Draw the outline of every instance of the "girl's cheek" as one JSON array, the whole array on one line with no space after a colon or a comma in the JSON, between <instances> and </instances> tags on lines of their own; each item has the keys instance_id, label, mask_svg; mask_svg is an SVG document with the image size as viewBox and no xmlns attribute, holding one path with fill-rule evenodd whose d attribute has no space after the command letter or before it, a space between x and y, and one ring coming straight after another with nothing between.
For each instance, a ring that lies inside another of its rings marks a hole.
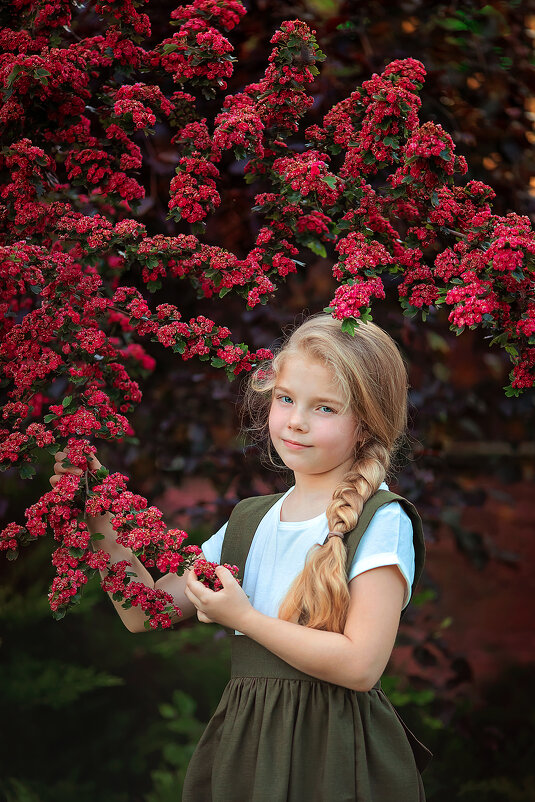
<instances>
[{"instance_id":1,"label":"girl's cheek","mask_svg":"<svg viewBox=\"0 0 535 802\"><path fill-rule=\"evenodd\" d=\"M269 430L270 434L274 431L279 427L280 427L282 415L281 414L281 410L274 404L272 404L270 410L268 422Z\"/></svg>"},{"instance_id":2,"label":"girl's cheek","mask_svg":"<svg viewBox=\"0 0 535 802\"><path fill-rule=\"evenodd\" d=\"M275 427L275 417L272 405L269 415L268 422L268 430L271 437L271 439L273 439Z\"/></svg>"}]
</instances>

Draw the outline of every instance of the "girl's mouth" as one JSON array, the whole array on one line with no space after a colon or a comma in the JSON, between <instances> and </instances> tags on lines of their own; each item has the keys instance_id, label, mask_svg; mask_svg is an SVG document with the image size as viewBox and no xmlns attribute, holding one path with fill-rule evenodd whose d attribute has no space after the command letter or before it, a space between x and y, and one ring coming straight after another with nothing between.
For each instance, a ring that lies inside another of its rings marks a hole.
<instances>
[{"instance_id":1,"label":"girl's mouth","mask_svg":"<svg viewBox=\"0 0 535 802\"><path fill-rule=\"evenodd\" d=\"M283 443L288 447L292 449L297 449L295 450L304 449L310 447L310 446L305 445L289 440L283 439Z\"/></svg>"}]
</instances>

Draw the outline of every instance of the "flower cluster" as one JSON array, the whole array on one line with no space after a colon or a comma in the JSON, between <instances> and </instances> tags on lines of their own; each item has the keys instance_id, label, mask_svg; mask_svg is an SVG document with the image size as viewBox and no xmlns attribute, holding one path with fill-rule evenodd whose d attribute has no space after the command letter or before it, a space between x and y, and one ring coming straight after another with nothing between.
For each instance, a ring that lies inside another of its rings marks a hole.
<instances>
[{"instance_id":1,"label":"flower cluster","mask_svg":"<svg viewBox=\"0 0 535 802\"><path fill-rule=\"evenodd\" d=\"M328 155L314 150L303 153L277 159L273 163L273 171L279 174L283 182L289 186L293 192L298 193L304 198L313 192L319 205L326 208L333 206L342 192L345 185L340 179L328 170L328 163L330 159Z\"/></svg>"},{"instance_id":2,"label":"flower cluster","mask_svg":"<svg viewBox=\"0 0 535 802\"><path fill-rule=\"evenodd\" d=\"M254 99L256 111L266 129L273 129L278 137L298 131L299 120L313 104L313 97L306 93L306 84L312 83L318 72L316 62L323 60L324 56L318 48L313 33L304 22L296 20L283 22L280 29L276 32L270 41L275 46L269 58L269 64L262 79L258 83L249 85L245 93Z\"/></svg>"},{"instance_id":3,"label":"flower cluster","mask_svg":"<svg viewBox=\"0 0 535 802\"><path fill-rule=\"evenodd\" d=\"M409 194L414 193L429 195L430 190L450 181L455 172L466 173L467 167L464 157L454 156L454 145L450 135L445 132L440 125L429 122L414 131L403 149L403 163L389 179L394 190L403 183L409 185Z\"/></svg>"},{"instance_id":4,"label":"flower cluster","mask_svg":"<svg viewBox=\"0 0 535 802\"><path fill-rule=\"evenodd\" d=\"M198 580L207 587L214 591L220 591L223 586L215 571L217 565L207 561L203 558L199 558L193 563L192 568ZM222 565L229 570L238 582L239 566L226 564Z\"/></svg>"},{"instance_id":5,"label":"flower cluster","mask_svg":"<svg viewBox=\"0 0 535 802\"><path fill-rule=\"evenodd\" d=\"M146 14L140 13L136 10L136 5L139 5L139 0L97 0L95 7L96 13L106 16L108 15L115 21L120 24L125 33L131 30L134 37L149 37L151 34L151 30L149 18Z\"/></svg>"},{"instance_id":6,"label":"flower cluster","mask_svg":"<svg viewBox=\"0 0 535 802\"><path fill-rule=\"evenodd\" d=\"M152 57L151 64L153 68L160 67L172 76L175 83L188 83L201 86L207 98L213 96L216 88L225 89L227 85L225 79L231 76L233 70L231 53L233 49L231 44L216 28L209 26L205 20L195 16L186 20L172 37L164 40Z\"/></svg>"},{"instance_id":7,"label":"flower cluster","mask_svg":"<svg viewBox=\"0 0 535 802\"><path fill-rule=\"evenodd\" d=\"M239 0L197 0L191 4L180 7L171 12L171 19L176 20L185 20L199 18L212 22L225 29L230 30L239 24L241 17L246 13L246 9Z\"/></svg>"},{"instance_id":8,"label":"flower cluster","mask_svg":"<svg viewBox=\"0 0 535 802\"><path fill-rule=\"evenodd\" d=\"M233 109L223 112L216 117L213 142L216 148L222 150L233 148L236 158L243 158L250 153L261 159L265 152L262 144L263 124L261 119L253 108L242 107L237 109Z\"/></svg>"},{"instance_id":9,"label":"flower cluster","mask_svg":"<svg viewBox=\"0 0 535 802\"><path fill-rule=\"evenodd\" d=\"M366 280L354 280L340 286L336 289L334 297L330 303L328 309L332 316L340 320L345 320L349 318L358 319L358 318L367 319L370 307L370 302L372 297L381 298L385 297L383 282L379 277L374 277Z\"/></svg>"},{"instance_id":10,"label":"flower cluster","mask_svg":"<svg viewBox=\"0 0 535 802\"><path fill-rule=\"evenodd\" d=\"M529 219L491 214L492 189L478 181L456 186L456 176L467 171L448 133L435 123L420 124L419 111L425 67L413 59L396 60L357 88L304 133L310 148L299 147L301 118L314 102L310 89L323 56L310 29L302 20L285 21L271 39L273 49L263 77L224 98L219 108L196 107L196 96L180 89L169 92L169 79L210 99L225 86L233 67L232 45L221 32L233 29L245 11L239 0L193 0L170 13L177 32L149 46L149 18L138 10L142 0L97 0L93 12L106 18L103 33L77 39L66 29L85 10L62 0L19 2L20 29L0 29L0 135L0 215L4 223L0 245L0 363L5 402L0 409L0 466L31 478L40 449L58 450L67 439L70 462L86 471L82 479L69 474L27 510L25 527L9 523L0 537L0 548L13 558L23 546L48 533L59 542L52 560L57 572L48 598L58 616L77 601L92 572L108 570L105 586L127 605L140 604L153 626L168 626L176 613L171 598L132 581L126 564L109 566L106 552L93 549L84 518L85 510L112 513L121 543L152 569L181 571L199 556L197 547L184 545L185 532L164 528L159 511L127 490L125 477L87 473L88 438L119 440L134 434L128 417L141 398L141 382L155 366L140 341L145 336L186 360L195 359L226 371L231 379L271 355L233 341L230 329L201 314L187 319L174 303L151 304L151 295L169 279L185 281L203 302L236 293L250 308L270 300L281 280L297 270L300 247L327 258L327 246L339 257L332 270L337 286L329 310L350 331L369 316L371 299L384 297L384 277L396 284L405 314L425 316L430 307L445 306L453 329L485 327L513 359L510 393L516 394L535 383L535 238ZM233 181L243 171L246 182L263 179L254 212L262 215L250 252L238 255L202 240L206 220L221 204L220 172L232 156L249 162L234 168ZM170 182L169 217L187 230L153 234L135 217L155 203L155 187L137 212L137 201L145 197L145 160L164 174L156 150L177 168ZM155 135L170 140L167 152L146 142ZM124 284L128 270L141 278L139 287ZM152 84L142 82L150 71Z\"/></svg>"},{"instance_id":11,"label":"flower cluster","mask_svg":"<svg viewBox=\"0 0 535 802\"><path fill-rule=\"evenodd\" d=\"M362 173L374 173L383 167L397 161L397 152L407 137L418 126L418 113L421 103L417 92L421 86L426 72L422 65L411 58L403 61L395 62L396 68L387 68L381 76L373 75L371 79L363 83L359 103L363 110L363 116L354 148L349 149L344 168L343 174L356 176ZM381 130L381 136L377 137L377 130Z\"/></svg>"},{"instance_id":12,"label":"flower cluster","mask_svg":"<svg viewBox=\"0 0 535 802\"><path fill-rule=\"evenodd\" d=\"M393 260L384 245L375 240L369 240L362 234L358 232L352 232L346 237L339 239L336 248L340 255L340 261L333 266L333 274L340 282L349 276L370 275L371 271L381 272L387 264L391 264Z\"/></svg>"},{"instance_id":13,"label":"flower cluster","mask_svg":"<svg viewBox=\"0 0 535 802\"><path fill-rule=\"evenodd\" d=\"M170 186L170 200L168 205L173 217L177 220L184 219L191 223L202 220L220 204L221 200L216 187L215 179L220 175L216 166L201 156L181 157L177 169L177 174L172 180Z\"/></svg>"}]
</instances>

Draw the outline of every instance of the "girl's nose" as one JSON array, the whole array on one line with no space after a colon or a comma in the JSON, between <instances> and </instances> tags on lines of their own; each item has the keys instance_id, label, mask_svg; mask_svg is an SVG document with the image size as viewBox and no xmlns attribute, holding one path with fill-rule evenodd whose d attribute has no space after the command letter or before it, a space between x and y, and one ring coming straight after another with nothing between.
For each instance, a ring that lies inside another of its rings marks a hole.
<instances>
[{"instance_id":1,"label":"girl's nose","mask_svg":"<svg viewBox=\"0 0 535 802\"><path fill-rule=\"evenodd\" d=\"M306 418L298 408L297 406L293 406L291 414L288 422L289 428L303 431L307 430L308 426Z\"/></svg>"}]
</instances>

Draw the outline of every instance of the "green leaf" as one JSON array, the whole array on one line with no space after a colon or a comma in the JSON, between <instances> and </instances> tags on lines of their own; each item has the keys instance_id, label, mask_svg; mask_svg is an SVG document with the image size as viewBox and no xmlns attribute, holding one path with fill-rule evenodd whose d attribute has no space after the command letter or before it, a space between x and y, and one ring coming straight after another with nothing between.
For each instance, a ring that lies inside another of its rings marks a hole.
<instances>
[{"instance_id":1,"label":"green leaf","mask_svg":"<svg viewBox=\"0 0 535 802\"><path fill-rule=\"evenodd\" d=\"M354 318L346 318L342 323L341 330L344 332L349 334L353 336L358 325L358 321Z\"/></svg>"},{"instance_id":2,"label":"green leaf","mask_svg":"<svg viewBox=\"0 0 535 802\"><path fill-rule=\"evenodd\" d=\"M451 161L451 154L446 148L442 150L440 154L439 154L442 159L447 162Z\"/></svg>"},{"instance_id":3,"label":"green leaf","mask_svg":"<svg viewBox=\"0 0 535 802\"><path fill-rule=\"evenodd\" d=\"M223 287L219 292L218 294L221 299L231 291L231 288L229 287Z\"/></svg>"},{"instance_id":4,"label":"green leaf","mask_svg":"<svg viewBox=\"0 0 535 802\"><path fill-rule=\"evenodd\" d=\"M159 711L161 715L165 718L172 719L176 717L177 713L174 707L169 704L166 703L159 705Z\"/></svg>"},{"instance_id":5,"label":"green leaf","mask_svg":"<svg viewBox=\"0 0 535 802\"><path fill-rule=\"evenodd\" d=\"M336 177L333 175L329 175L322 178L323 183L324 183L333 189L336 187Z\"/></svg>"},{"instance_id":6,"label":"green leaf","mask_svg":"<svg viewBox=\"0 0 535 802\"><path fill-rule=\"evenodd\" d=\"M98 532L91 535L91 540L93 540L97 541L105 539L105 535L99 532Z\"/></svg>"},{"instance_id":7,"label":"green leaf","mask_svg":"<svg viewBox=\"0 0 535 802\"><path fill-rule=\"evenodd\" d=\"M459 19L453 18L447 18L442 20L438 19L436 20L438 25L446 30L455 31L469 31L470 29L468 25Z\"/></svg>"},{"instance_id":8,"label":"green leaf","mask_svg":"<svg viewBox=\"0 0 535 802\"><path fill-rule=\"evenodd\" d=\"M6 82L6 86L9 90L13 83L20 73L21 74L23 71L23 67L20 65L16 65L11 72L8 77Z\"/></svg>"},{"instance_id":9,"label":"green leaf","mask_svg":"<svg viewBox=\"0 0 535 802\"><path fill-rule=\"evenodd\" d=\"M45 424L50 422L58 417L55 413L50 413L46 415L45 415L43 419Z\"/></svg>"},{"instance_id":10,"label":"green leaf","mask_svg":"<svg viewBox=\"0 0 535 802\"><path fill-rule=\"evenodd\" d=\"M6 556L9 561L12 561L16 560L19 554L19 550L17 549L10 549L6 551Z\"/></svg>"},{"instance_id":11,"label":"green leaf","mask_svg":"<svg viewBox=\"0 0 535 802\"><path fill-rule=\"evenodd\" d=\"M400 146L397 137L390 136L386 136L383 141L385 145L392 147L394 149L399 149Z\"/></svg>"},{"instance_id":12,"label":"green leaf","mask_svg":"<svg viewBox=\"0 0 535 802\"><path fill-rule=\"evenodd\" d=\"M354 22L350 21L352 20L348 20L344 22L337 25L336 30L345 31L357 31L358 29Z\"/></svg>"},{"instance_id":13,"label":"green leaf","mask_svg":"<svg viewBox=\"0 0 535 802\"><path fill-rule=\"evenodd\" d=\"M464 48L468 46L466 38L458 36L445 36L445 42L459 48ZM467 72L471 71L469 66L461 62L457 67L457 70L461 72Z\"/></svg>"},{"instance_id":14,"label":"green leaf","mask_svg":"<svg viewBox=\"0 0 535 802\"><path fill-rule=\"evenodd\" d=\"M62 406L65 408L67 408L70 404L72 401L73 397L71 396L66 396L62 401Z\"/></svg>"},{"instance_id":15,"label":"green leaf","mask_svg":"<svg viewBox=\"0 0 535 802\"><path fill-rule=\"evenodd\" d=\"M26 464L19 468L19 473L20 477L24 479L33 477L36 473L36 469L34 465Z\"/></svg>"},{"instance_id":16,"label":"green leaf","mask_svg":"<svg viewBox=\"0 0 535 802\"><path fill-rule=\"evenodd\" d=\"M326 258L327 254L325 247L321 242L315 239L311 239L306 242L306 246L314 253L320 256Z\"/></svg>"}]
</instances>

